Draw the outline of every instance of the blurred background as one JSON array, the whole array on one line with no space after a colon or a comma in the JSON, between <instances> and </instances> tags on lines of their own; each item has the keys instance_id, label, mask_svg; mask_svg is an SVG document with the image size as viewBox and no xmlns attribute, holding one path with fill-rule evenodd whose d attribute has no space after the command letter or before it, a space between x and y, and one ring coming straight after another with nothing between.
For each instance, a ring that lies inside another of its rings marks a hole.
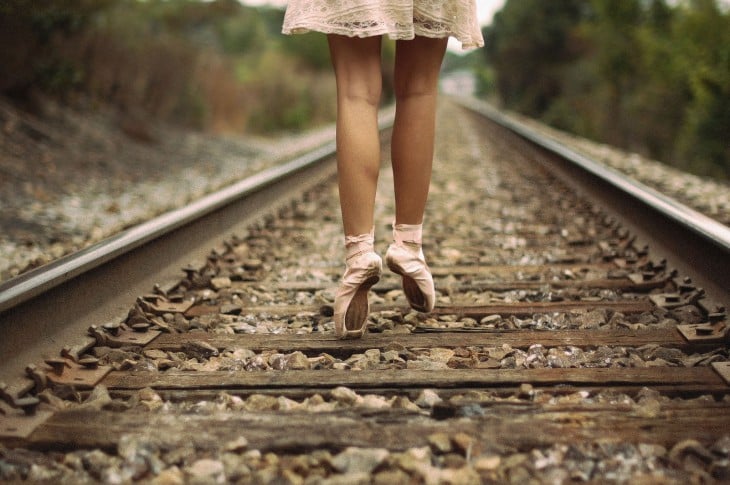
<instances>
[{"instance_id":1,"label":"blurred background","mask_svg":"<svg viewBox=\"0 0 730 485\"><path fill-rule=\"evenodd\" d=\"M0 98L20 109L40 113L48 99L74 110L114 109L132 119L151 119L210 134L273 134L302 130L332 122L335 116L334 89L325 37L317 34L289 37L280 35L284 2L221 0L1 0L0 5ZM478 0L487 47L464 53L452 45L444 65L444 88L473 94L566 131L642 154L690 172L726 180L730 179L730 8L725 0ZM385 103L390 101L393 43L384 43ZM145 130L127 122L125 130L143 140Z\"/></svg>"}]
</instances>

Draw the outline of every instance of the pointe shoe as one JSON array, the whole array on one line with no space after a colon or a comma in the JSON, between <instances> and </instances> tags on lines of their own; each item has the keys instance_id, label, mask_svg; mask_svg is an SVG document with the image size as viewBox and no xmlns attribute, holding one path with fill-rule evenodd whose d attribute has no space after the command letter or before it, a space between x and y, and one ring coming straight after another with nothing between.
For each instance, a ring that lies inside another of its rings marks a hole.
<instances>
[{"instance_id":1,"label":"pointe shoe","mask_svg":"<svg viewBox=\"0 0 730 485\"><path fill-rule=\"evenodd\" d=\"M433 279L424 257L420 244L414 244L406 242L395 242L390 245L386 253L386 263L392 272L401 275L404 293L411 307L418 311L427 313L433 310L435 303L435 291Z\"/></svg>"},{"instance_id":2,"label":"pointe shoe","mask_svg":"<svg viewBox=\"0 0 730 485\"><path fill-rule=\"evenodd\" d=\"M365 332L369 311L368 292L371 287L379 281L382 270L382 260L374 251L366 251L347 260L347 266L341 282L335 297L334 313L335 331L337 337L342 339L361 338Z\"/></svg>"}]
</instances>

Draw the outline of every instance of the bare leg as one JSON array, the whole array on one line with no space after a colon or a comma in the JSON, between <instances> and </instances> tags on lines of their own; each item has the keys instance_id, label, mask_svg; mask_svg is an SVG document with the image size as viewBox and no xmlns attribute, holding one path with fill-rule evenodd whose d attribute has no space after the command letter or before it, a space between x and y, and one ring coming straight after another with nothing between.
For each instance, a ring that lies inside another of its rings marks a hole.
<instances>
[{"instance_id":1,"label":"bare leg","mask_svg":"<svg viewBox=\"0 0 730 485\"><path fill-rule=\"evenodd\" d=\"M434 308L436 295L432 276L428 268L421 247L423 217L430 184L434 151L435 117L439 71L448 40L418 37L409 41L398 41L396 47L395 76L396 114L391 141L391 147L396 207L396 217L393 234L395 242L390 245L386 254L386 261L390 269L401 276L405 295L412 308L422 312L429 312Z\"/></svg>"},{"instance_id":2,"label":"bare leg","mask_svg":"<svg viewBox=\"0 0 730 485\"><path fill-rule=\"evenodd\" d=\"M422 37L417 37L412 40L396 42L395 76L396 114L391 143L391 152L394 178L396 209L396 224L422 224L430 183L434 150L435 118L439 73L448 39L434 39Z\"/></svg>"},{"instance_id":3,"label":"bare leg","mask_svg":"<svg viewBox=\"0 0 730 485\"><path fill-rule=\"evenodd\" d=\"M373 225L374 202L380 165L380 146L377 122L377 113L382 89L381 66L381 37L354 38L329 34L328 41L337 84L337 155L340 201L345 235L359 235L369 233Z\"/></svg>"},{"instance_id":4,"label":"bare leg","mask_svg":"<svg viewBox=\"0 0 730 485\"><path fill-rule=\"evenodd\" d=\"M377 114L382 89L381 70L381 37L351 38L343 36L329 35L328 39L337 85L337 156L340 199L345 234L346 260L346 269L335 296L334 318L336 335L341 338L359 338L365 332L369 310L368 291L379 279L382 267L381 258L373 252L373 219L375 196L380 164L380 149Z\"/></svg>"}]
</instances>

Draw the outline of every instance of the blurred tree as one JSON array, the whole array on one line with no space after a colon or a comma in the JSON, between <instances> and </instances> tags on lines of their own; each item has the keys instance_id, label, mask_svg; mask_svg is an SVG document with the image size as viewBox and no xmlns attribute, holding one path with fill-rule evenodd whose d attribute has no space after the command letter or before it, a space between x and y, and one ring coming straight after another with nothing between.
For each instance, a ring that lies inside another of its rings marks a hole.
<instances>
[{"instance_id":1,"label":"blurred tree","mask_svg":"<svg viewBox=\"0 0 730 485\"><path fill-rule=\"evenodd\" d=\"M641 61L641 52L637 40L637 29L641 20L641 9L640 0L593 0L594 13L591 17L587 29L593 50L592 62L596 65L596 73L603 88L604 102L604 118L600 124L606 141L618 146L628 146L631 129L626 123L627 115L626 97L637 84L637 75Z\"/></svg>"},{"instance_id":2,"label":"blurred tree","mask_svg":"<svg viewBox=\"0 0 730 485\"><path fill-rule=\"evenodd\" d=\"M79 82L82 74L78 68L57 55L54 48L54 41L59 38L67 38L77 34L87 28L96 14L114 4L118 0L1 0L0 5L0 64L3 74L0 78L0 93L6 92L13 93L16 98L25 98L33 85L40 84L51 90L62 90Z\"/></svg>"},{"instance_id":3,"label":"blurred tree","mask_svg":"<svg viewBox=\"0 0 730 485\"><path fill-rule=\"evenodd\" d=\"M626 138L624 146L639 151L657 159L668 161L673 160L676 140L678 132L684 121L685 107L690 95L686 78L675 55L676 45L672 28L676 12L664 0L652 0L644 14L644 20L635 30L635 43L633 50L641 55L635 67L634 80L630 89L625 93L626 99L624 116L628 130L623 133Z\"/></svg>"},{"instance_id":4,"label":"blurred tree","mask_svg":"<svg viewBox=\"0 0 730 485\"><path fill-rule=\"evenodd\" d=\"M121 112L167 120L191 126L219 130L253 129L262 132L280 129L299 129L333 119L335 98L325 36L313 36L309 40L288 38L280 34L283 13L282 9L246 7L236 0L0 0L0 94L33 108L35 101L49 95L67 102L81 101L84 105L109 104Z\"/></svg>"},{"instance_id":5,"label":"blurred tree","mask_svg":"<svg viewBox=\"0 0 730 485\"><path fill-rule=\"evenodd\" d=\"M307 34L292 36L282 36L280 41L283 51L307 66L319 70L328 70L331 68L328 45L326 36L319 33L311 33Z\"/></svg>"},{"instance_id":6,"label":"blurred tree","mask_svg":"<svg viewBox=\"0 0 730 485\"><path fill-rule=\"evenodd\" d=\"M575 55L567 41L582 16L584 0L508 0L502 10L496 14L492 26L485 31L487 59L498 73L496 84L498 93L507 105L537 117L547 110L552 100L561 94L561 67L574 60Z\"/></svg>"},{"instance_id":7,"label":"blurred tree","mask_svg":"<svg viewBox=\"0 0 730 485\"><path fill-rule=\"evenodd\" d=\"M230 55L243 54L254 51L259 51L265 48L268 36L265 26L262 22L261 17L257 10L253 9L247 9L239 12L238 15L228 17L222 20L219 25L218 30L223 51Z\"/></svg>"},{"instance_id":8,"label":"blurred tree","mask_svg":"<svg viewBox=\"0 0 730 485\"><path fill-rule=\"evenodd\" d=\"M716 0L689 0L685 2L671 2L667 0L612 0L568 1L509 0L486 32L486 57L494 69L498 94L505 106L542 119L560 128L648 155L698 173L730 178L730 14L729 9L720 9Z\"/></svg>"},{"instance_id":9,"label":"blurred tree","mask_svg":"<svg viewBox=\"0 0 730 485\"><path fill-rule=\"evenodd\" d=\"M730 12L722 13L714 0L693 0L690 7L677 19L675 40L678 44L678 53L681 71L686 74L691 95L686 111L686 121L681 130L678 145L678 164L686 169L691 169L730 180Z\"/></svg>"}]
</instances>

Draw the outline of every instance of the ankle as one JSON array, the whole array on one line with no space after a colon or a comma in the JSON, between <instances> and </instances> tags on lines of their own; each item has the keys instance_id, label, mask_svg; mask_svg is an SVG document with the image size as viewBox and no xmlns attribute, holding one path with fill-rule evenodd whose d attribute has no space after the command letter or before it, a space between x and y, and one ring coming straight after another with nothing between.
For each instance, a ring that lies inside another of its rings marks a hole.
<instances>
[{"instance_id":1,"label":"ankle","mask_svg":"<svg viewBox=\"0 0 730 485\"><path fill-rule=\"evenodd\" d=\"M413 249L420 249L422 242L422 224L393 224L393 237L395 244Z\"/></svg>"},{"instance_id":2,"label":"ankle","mask_svg":"<svg viewBox=\"0 0 730 485\"><path fill-rule=\"evenodd\" d=\"M346 261L348 263L357 257L368 252L373 252L374 248L374 228L368 233L345 237Z\"/></svg>"}]
</instances>

